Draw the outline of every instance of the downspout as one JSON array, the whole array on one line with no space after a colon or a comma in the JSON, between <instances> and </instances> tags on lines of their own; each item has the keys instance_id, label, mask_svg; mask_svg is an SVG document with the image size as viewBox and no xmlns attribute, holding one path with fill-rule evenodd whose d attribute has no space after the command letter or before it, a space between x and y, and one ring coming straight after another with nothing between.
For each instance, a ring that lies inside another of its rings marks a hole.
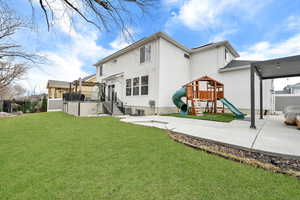
<instances>
[{"instance_id":1,"label":"downspout","mask_svg":"<svg viewBox=\"0 0 300 200\"><path fill-rule=\"evenodd\" d=\"M159 82L160 78L159 76L160 72L159 74L160 66L160 37L158 37L156 41L156 50L155 67L155 75L156 79L155 84L155 97L156 101L155 106L155 114L158 115L159 113Z\"/></svg>"}]
</instances>

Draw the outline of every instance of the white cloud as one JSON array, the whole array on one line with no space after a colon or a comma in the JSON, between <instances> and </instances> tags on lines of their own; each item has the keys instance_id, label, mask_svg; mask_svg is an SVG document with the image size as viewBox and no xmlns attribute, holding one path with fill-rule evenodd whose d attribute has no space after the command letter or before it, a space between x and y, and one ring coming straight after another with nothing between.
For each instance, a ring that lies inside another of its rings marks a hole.
<instances>
[{"instance_id":1,"label":"white cloud","mask_svg":"<svg viewBox=\"0 0 300 200\"><path fill-rule=\"evenodd\" d=\"M262 41L255 44L247 48L247 50L240 53L241 57L241 59L260 60L288 56L293 55L300 54L300 33L293 36L286 40L279 42L275 43L271 43L267 41Z\"/></svg>"},{"instance_id":2,"label":"white cloud","mask_svg":"<svg viewBox=\"0 0 300 200\"><path fill-rule=\"evenodd\" d=\"M51 50L46 50L39 53L43 55L47 58L46 64L36 67L31 68L27 75L27 79L22 81L24 85L28 90L32 90L35 88L39 88L40 92L45 92L46 88L46 84L49 79L55 80L72 81L81 77L88 76L87 72L82 68L88 63L95 62L102 57L110 53L110 50L105 49L97 45L96 38L89 37L89 34L85 40L82 35L78 34L78 38L77 36L76 39L71 39L70 43L60 44L57 45L57 49Z\"/></svg>"},{"instance_id":3,"label":"white cloud","mask_svg":"<svg viewBox=\"0 0 300 200\"><path fill-rule=\"evenodd\" d=\"M289 16L286 22L288 30L300 30L300 16L296 16L292 15L293 16Z\"/></svg>"},{"instance_id":4,"label":"white cloud","mask_svg":"<svg viewBox=\"0 0 300 200\"><path fill-rule=\"evenodd\" d=\"M131 44L132 42L132 37L136 32L133 28L129 28L124 32L119 33L119 34L116 38L116 39L111 42L110 45L113 49L118 50L119 50Z\"/></svg>"},{"instance_id":5,"label":"white cloud","mask_svg":"<svg viewBox=\"0 0 300 200\"><path fill-rule=\"evenodd\" d=\"M253 60L263 60L287 56L296 55L300 54L300 33L299 33L286 40L279 42L275 43L271 43L267 41L265 41L259 42L249 47L248 47L246 51L240 53L241 57L238 59ZM285 85L290 84L294 84L298 82L300 82L300 78L298 77L293 77L295 78L291 78L285 79L287 78L279 79L275 79L274 84L275 90L282 90Z\"/></svg>"},{"instance_id":6,"label":"white cloud","mask_svg":"<svg viewBox=\"0 0 300 200\"><path fill-rule=\"evenodd\" d=\"M226 30L213 36L214 37L211 37L210 41L212 42L216 42L224 40L228 40L227 36L228 37L230 35L232 35L238 32L238 30L236 29L228 29L230 30Z\"/></svg>"},{"instance_id":7,"label":"white cloud","mask_svg":"<svg viewBox=\"0 0 300 200\"><path fill-rule=\"evenodd\" d=\"M71 81L89 75L85 68L90 66L90 71L95 71L95 69L92 65L102 58L109 55L118 50L130 44L126 34L125 35L119 34L109 45L110 47L105 48L97 43L102 39L98 29L92 25L83 22L80 17L76 16L74 12L65 13L64 5L59 1L51 1L50 4L55 14L52 22L51 31L49 32L43 29L44 32L40 32L39 40L35 41L40 48L39 53L43 55L47 58L47 62L40 66L36 66L31 68L24 79L20 81L23 87L24 87L31 92L35 89L35 92L46 92L46 85L48 80L54 80ZM129 29L131 35L135 33L134 28ZM77 3L80 1L74 0L71 1ZM35 0L35 4L39 2ZM29 44L24 42L27 46Z\"/></svg>"},{"instance_id":8,"label":"white cloud","mask_svg":"<svg viewBox=\"0 0 300 200\"><path fill-rule=\"evenodd\" d=\"M48 80L54 80L71 81L89 75L84 68L90 66L90 72L95 70L92 65L102 58L129 44L120 33L115 40L110 43L111 48L105 48L97 43L101 36L96 29L91 28L84 28L87 30L80 29L80 31L75 31L74 27L71 27L72 32L65 32L59 25L59 30L63 31L57 35L58 40L53 40L53 37L42 37L47 39L46 43L53 48L41 50L39 53L43 55L47 58L47 63L38 67L34 67L29 70L25 79L19 82L28 90L31 91L35 90L35 92L46 92L46 85ZM67 37L67 41L62 40L63 37Z\"/></svg>"},{"instance_id":9,"label":"white cloud","mask_svg":"<svg viewBox=\"0 0 300 200\"><path fill-rule=\"evenodd\" d=\"M173 12L170 18L166 24L166 28L178 24L178 22L193 30L201 30L206 29L212 27L226 26L231 25L232 21L228 22L224 19L224 15L228 14L233 15L231 14L237 15L237 13L239 18L246 18L255 15L257 11L271 0L262 1L256 0L242 1L244 0L187 0L182 3L182 1L170 0L166 0L167 6L171 6L177 3L179 9L178 13Z\"/></svg>"}]
</instances>

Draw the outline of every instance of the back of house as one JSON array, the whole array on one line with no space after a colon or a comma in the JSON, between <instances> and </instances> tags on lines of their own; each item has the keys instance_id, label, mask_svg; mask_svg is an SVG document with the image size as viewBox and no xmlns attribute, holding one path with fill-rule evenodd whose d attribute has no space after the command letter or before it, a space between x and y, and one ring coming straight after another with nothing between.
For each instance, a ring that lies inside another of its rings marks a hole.
<instances>
[{"instance_id":1,"label":"back of house","mask_svg":"<svg viewBox=\"0 0 300 200\"><path fill-rule=\"evenodd\" d=\"M105 90L106 100L110 100L113 94L117 96L118 100L123 103L126 113L131 114L143 114L147 115L154 114L172 113L178 111L172 101L172 95L185 84L197 78L204 76L209 76L223 83L225 88L225 97L244 112L248 112L250 105L250 67L251 61L247 61L235 60L240 56L228 41L224 41L212 43L191 49L184 46L164 33L158 32L148 37L138 41L119 51L101 60L94 65L97 67L97 81L105 84ZM272 81L266 81L263 88L264 94L264 107L269 110L271 106L271 97ZM259 87L259 81L257 77L255 86ZM256 95L258 101L259 95Z\"/></svg>"}]
</instances>

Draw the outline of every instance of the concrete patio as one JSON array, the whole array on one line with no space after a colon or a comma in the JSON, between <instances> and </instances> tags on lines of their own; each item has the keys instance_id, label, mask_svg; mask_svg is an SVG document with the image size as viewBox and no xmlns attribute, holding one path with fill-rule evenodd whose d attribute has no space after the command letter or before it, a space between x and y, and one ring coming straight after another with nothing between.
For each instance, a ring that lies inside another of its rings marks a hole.
<instances>
[{"instance_id":1,"label":"concrete patio","mask_svg":"<svg viewBox=\"0 0 300 200\"><path fill-rule=\"evenodd\" d=\"M253 129L249 128L250 124L248 121L235 120L229 123L226 123L193 119L181 118L165 116L141 116L137 117L129 116L124 117L121 121L147 126L155 127L189 135L201 138L237 146L245 148L277 154L285 155L300 158L300 130L293 126L287 126L283 123L284 119L282 115L269 115L271 116L266 116L264 120L257 119L257 129Z\"/></svg>"}]
</instances>

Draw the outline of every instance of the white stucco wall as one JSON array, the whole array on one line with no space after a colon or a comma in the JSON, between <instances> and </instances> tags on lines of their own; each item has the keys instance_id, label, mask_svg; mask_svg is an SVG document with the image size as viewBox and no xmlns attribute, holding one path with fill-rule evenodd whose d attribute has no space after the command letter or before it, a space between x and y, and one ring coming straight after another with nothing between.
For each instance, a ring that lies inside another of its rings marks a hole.
<instances>
[{"instance_id":1,"label":"white stucco wall","mask_svg":"<svg viewBox=\"0 0 300 200\"><path fill-rule=\"evenodd\" d=\"M117 92L118 98L122 100L126 106L149 106L149 100L153 100L157 101L158 74L158 40L154 40L146 45L151 44L151 61L147 61L141 64L140 61L140 52L139 48L126 53L118 57L116 63L112 60L107 62L108 63L103 64L103 76L99 77L99 66L97 69L98 81L102 82L102 79L108 76L119 73L124 73L123 77L118 78L107 82L109 84L115 84L115 91ZM126 96L126 79L132 79L136 77L140 77L140 85L141 83L141 77L146 75L150 76L149 77L149 88L148 95Z\"/></svg>"},{"instance_id":2,"label":"white stucco wall","mask_svg":"<svg viewBox=\"0 0 300 200\"><path fill-rule=\"evenodd\" d=\"M104 113L103 111L103 107L102 103L94 102L81 102L80 105L80 116L96 116L96 115Z\"/></svg>"},{"instance_id":3,"label":"white stucco wall","mask_svg":"<svg viewBox=\"0 0 300 200\"><path fill-rule=\"evenodd\" d=\"M250 70L246 69L220 73L218 70L223 67L234 58L230 53L227 62L224 55L225 47L221 46L216 48L197 52L190 55L190 59L183 57L186 52L162 38L151 42L151 61L146 63L140 64L140 52L138 48L118 57L117 62L109 61L103 65L103 76L99 77L99 68L97 68L97 80L101 82L103 78L114 74L123 73L123 76L107 82L109 84L115 84L115 90L118 94L118 97L123 101L126 106L130 106L149 107L149 101L153 99L156 103L156 107L175 107L172 101L172 95L185 84L197 78L207 75L225 84L225 97L239 108L246 109L250 109ZM149 75L149 95L126 96L126 87L125 80L131 78L140 77L145 75ZM270 109L271 95L271 81L264 81L264 105L265 109ZM259 108L259 81L256 76L256 108Z\"/></svg>"},{"instance_id":4,"label":"white stucco wall","mask_svg":"<svg viewBox=\"0 0 300 200\"><path fill-rule=\"evenodd\" d=\"M159 94L158 107L175 107L172 101L172 95L185 84L190 81L189 76L189 71L190 59L183 57L186 52L176 47L172 44L164 39L160 39L159 42L160 46L160 50L159 75Z\"/></svg>"},{"instance_id":5,"label":"white stucco wall","mask_svg":"<svg viewBox=\"0 0 300 200\"><path fill-rule=\"evenodd\" d=\"M250 109L250 68L240 70L224 72L222 73L218 72L218 69L225 66L224 64L223 66L219 63L224 63L225 65L224 48L217 48L193 54L191 58L191 80L207 75L223 83L224 85L225 97L237 107L243 109ZM270 109L271 101L271 92L270 94L271 86L271 80L267 80L263 82L264 87L264 105L265 109ZM256 91L256 108L259 109L259 80L257 76L255 81Z\"/></svg>"},{"instance_id":6,"label":"white stucco wall","mask_svg":"<svg viewBox=\"0 0 300 200\"><path fill-rule=\"evenodd\" d=\"M67 105L68 103L67 107L67 111L65 111L69 114L73 115L78 116L78 102L68 102Z\"/></svg>"}]
</instances>

